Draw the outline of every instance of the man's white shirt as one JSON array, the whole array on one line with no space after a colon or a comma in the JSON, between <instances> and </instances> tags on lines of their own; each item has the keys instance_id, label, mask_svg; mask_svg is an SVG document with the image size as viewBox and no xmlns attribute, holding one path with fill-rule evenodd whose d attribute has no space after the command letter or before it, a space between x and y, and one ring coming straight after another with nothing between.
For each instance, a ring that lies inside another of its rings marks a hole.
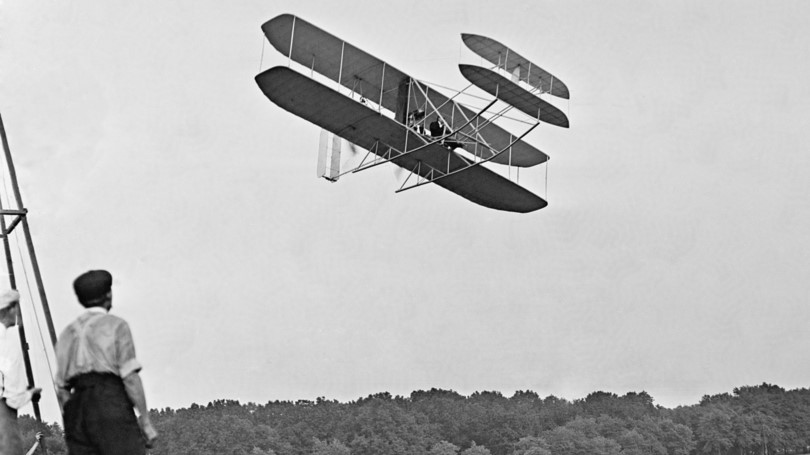
<instances>
[{"instance_id":1,"label":"man's white shirt","mask_svg":"<svg viewBox=\"0 0 810 455\"><path fill-rule=\"evenodd\" d=\"M28 390L28 386L25 371L18 328L16 326L7 328L2 324L0 324L0 398L4 398L8 406L15 409L19 409L30 401L32 396L32 392Z\"/></svg>"}]
</instances>

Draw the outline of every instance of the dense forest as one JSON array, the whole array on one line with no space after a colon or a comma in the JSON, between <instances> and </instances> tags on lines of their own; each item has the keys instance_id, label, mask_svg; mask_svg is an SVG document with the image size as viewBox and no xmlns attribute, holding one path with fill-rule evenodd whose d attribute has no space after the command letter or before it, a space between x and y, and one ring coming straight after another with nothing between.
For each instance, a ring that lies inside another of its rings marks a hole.
<instances>
[{"instance_id":1,"label":"dense forest","mask_svg":"<svg viewBox=\"0 0 810 455\"><path fill-rule=\"evenodd\" d=\"M773 384L735 388L732 394L706 395L697 405L669 409L654 405L653 398L645 392L620 395L597 391L573 402L552 396L542 398L533 391L520 391L508 398L497 392L477 392L467 397L449 390L414 391L408 398L379 393L346 404L321 398L314 401L274 401L262 405L223 400L176 410L166 409L150 411L161 438L150 454L192 455L221 454L248 455L638 455L785 455L808 453L810 444L810 389L786 390ZM37 430L46 433L44 445L48 454L66 454L60 426L40 424L28 416L22 416L21 426L25 439L32 444Z\"/></svg>"}]
</instances>

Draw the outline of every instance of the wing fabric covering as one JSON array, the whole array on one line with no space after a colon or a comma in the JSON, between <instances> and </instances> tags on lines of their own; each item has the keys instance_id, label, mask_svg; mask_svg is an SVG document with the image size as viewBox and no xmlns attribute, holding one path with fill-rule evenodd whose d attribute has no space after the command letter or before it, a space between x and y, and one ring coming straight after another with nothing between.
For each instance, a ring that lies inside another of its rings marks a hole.
<instances>
[{"instance_id":1,"label":"wing fabric covering","mask_svg":"<svg viewBox=\"0 0 810 455\"><path fill-rule=\"evenodd\" d=\"M427 143L425 138L384 115L286 67L274 67L256 76L256 81L262 91L269 99L282 108L345 139L382 156L389 145L401 151L405 150L406 140L408 151ZM437 180L436 184L482 206L500 210L526 213L540 209L547 205L546 201L522 187L482 166L473 166L463 171ZM394 160L393 163L409 171L417 172L426 179L430 174L428 165L446 172L465 168L469 163L455 153L438 144L434 144Z\"/></svg>"},{"instance_id":2,"label":"wing fabric covering","mask_svg":"<svg viewBox=\"0 0 810 455\"><path fill-rule=\"evenodd\" d=\"M568 128L569 124L568 118L561 110L524 89L517 84L509 80L492 70L472 65L460 64L459 68L466 79L483 90L503 101L517 108L529 116L553 125Z\"/></svg>"},{"instance_id":3,"label":"wing fabric covering","mask_svg":"<svg viewBox=\"0 0 810 455\"><path fill-rule=\"evenodd\" d=\"M466 46L475 53L493 64L514 75L516 68L519 72L519 79L540 90L545 93L549 93L560 98L569 99L570 95L568 88L561 80L499 42L493 39L479 35L471 34L462 34L462 39Z\"/></svg>"},{"instance_id":4,"label":"wing fabric covering","mask_svg":"<svg viewBox=\"0 0 810 455\"><path fill-rule=\"evenodd\" d=\"M398 105L398 94L402 85L414 80L414 88L409 91L407 111L421 108L430 113L432 108L437 109L452 128L457 129L476 114L470 109L451 101L442 93L421 83L394 67L302 19L289 14L283 14L272 19L261 26L268 40L280 53L368 99L390 111L397 113L403 106ZM511 157L504 153L491 161L500 164L522 167L529 167L546 162L550 157L522 140L512 146ZM489 144L492 149L499 150L511 143L515 136L493 123L489 123L475 131L471 125L461 131ZM483 158L490 158L494 152L484 147L478 147L470 152ZM404 123L405 118L397 118Z\"/></svg>"}]
</instances>

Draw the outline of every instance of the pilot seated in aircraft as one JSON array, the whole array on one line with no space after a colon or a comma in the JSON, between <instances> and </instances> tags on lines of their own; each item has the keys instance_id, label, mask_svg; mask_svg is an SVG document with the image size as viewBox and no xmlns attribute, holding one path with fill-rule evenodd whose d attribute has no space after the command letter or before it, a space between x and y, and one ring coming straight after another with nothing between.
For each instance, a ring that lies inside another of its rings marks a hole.
<instances>
[{"instance_id":1,"label":"pilot seated in aircraft","mask_svg":"<svg viewBox=\"0 0 810 455\"><path fill-rule=\"evenodd\" d=\"M447 128L442 121L440 117L437 116L429 125L429 129L431 136L435 138L443 136L449 132Z\"/></svg>"},{"instance_id":2,"label":"pilot seated in aircraft","mask_svg":"<svg viewBox=\"0 0 810 455\"><path fill-rule=\"evenodd\" d=\"M450 133L451 131L444 123L441 118L437 116L435 120L429 124L429 130L432 138L436 138L444 136ZM455 141L451 141L444 139L441 143L445 146L451 150L456 149L454 148L463 147L461 143Z\"/></svg>"},{"instance_id":3,"label":"pilot seated in aircraft","mask_svg":"<svg viewBox=\"0 0 810 455\"><path fill-rule=\"evenodd\" d=\"M422 109L417 109L410 113L408 117L408 126L420 134L425 134L424 123L425 115L425 111Z\"/></svg>"}]
</instances>

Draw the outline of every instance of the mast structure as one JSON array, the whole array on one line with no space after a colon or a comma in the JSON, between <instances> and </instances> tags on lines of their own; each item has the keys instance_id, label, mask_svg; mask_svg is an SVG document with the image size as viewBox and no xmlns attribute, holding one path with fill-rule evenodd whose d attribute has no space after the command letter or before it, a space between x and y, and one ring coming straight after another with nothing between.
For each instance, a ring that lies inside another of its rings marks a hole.
<instances>
[{"instance_id":1,"label":"mast structure","mask_svg":"<svg viewBox=\"0 0 810 455\"><path fill-rule=\"evenodd\" d=\"M17 290L17 283L14 263L12 259L9 236L17 227L21 226L27 249L31 267L34 277L44 317L46 321L52 347L56 342L56 335L37 260L27 218L28 210L24 207L10 150L4 125L0 115L0 137L2 141L4 156L7 168L1 171L8 173L13 199L14 207L4 207L3 202L3 197L0 197L0 236L2 240L9 280L9 287ZM29 387L35 387L33 372L21 309L20 316L17 321L27 378ZM37 420L42 421L38 402L33 402L34 413ZM6 196L1 193L7 190L3 187L0 191L0 196Z\"/></svg>"}]
</instances>

